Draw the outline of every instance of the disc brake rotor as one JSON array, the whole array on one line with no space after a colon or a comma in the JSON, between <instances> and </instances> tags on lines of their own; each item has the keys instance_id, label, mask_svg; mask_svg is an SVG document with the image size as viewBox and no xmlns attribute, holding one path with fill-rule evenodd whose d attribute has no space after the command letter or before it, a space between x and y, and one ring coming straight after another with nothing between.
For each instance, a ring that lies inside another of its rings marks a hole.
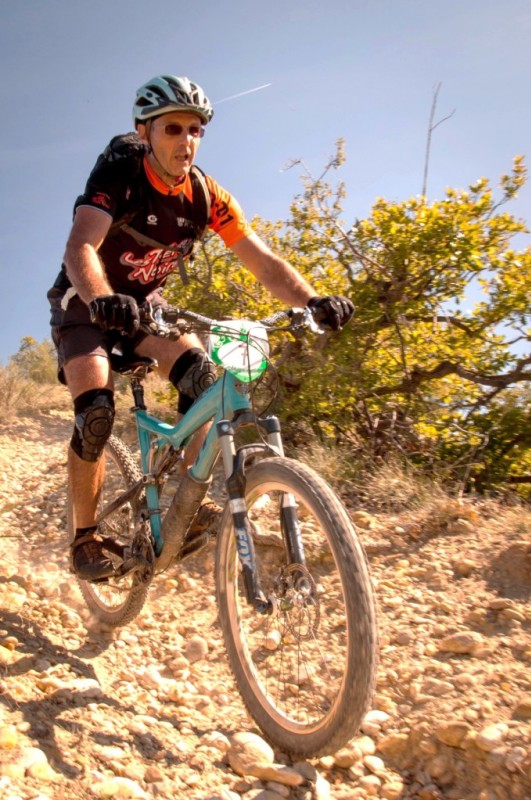
<instances>
[{"instance_id":1,"label":"disc brake rotor","mask_svg":"<svg viewBox=\"0 0 531 800\"><path fill-rule=\"evenodd\" d=\"M298 564L290 564L283 569L277 583L278 592L276 606L277 612L282 618L286 629L296 640L301 641L315 638L319 627L320 619L320 609L316 583L306 567Z\"/></svg>"}]
</instances>

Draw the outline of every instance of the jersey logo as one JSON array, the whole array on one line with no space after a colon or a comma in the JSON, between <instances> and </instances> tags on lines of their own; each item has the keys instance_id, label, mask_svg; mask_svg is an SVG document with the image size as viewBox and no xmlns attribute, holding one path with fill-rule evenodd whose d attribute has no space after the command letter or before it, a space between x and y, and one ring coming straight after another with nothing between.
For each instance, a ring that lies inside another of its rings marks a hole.
<instances>
[{"instance_id":1,"label":"jersey logo","mask_svg":"<svg viewBox=\"0 0 531 800\"><path fill-rule=\"evenodd\" d=\"M152 225L157 225L158 223L158 219L156 215L154 214L150 214L147 218L147 224Z\"/></svg>"},{"instance_id":2,"label":"jersey logo","mask_svg":"<svg viewBox=\"0 0 531 800\"><path fill-rule=\"evenodd\" d=\"M92 198L92 202L105 208L108 209L110 208L110 196L102 192L97 192Z\"/></svg>"},{"instance_id":3,"label":"jersey logo","mask_svg":"<svg viewBox=\"0 0 531 800\"><path fill-rule=\"evenodd\" d=\"M194 243L194 239L185 239L179 243L175 243L171 245L178 253L161 249L154 249L147 252L140 258L136 258L132 252L124 252L120 258L120 262L125 266L129 267L130 271L127 277L131 281L137 281L141 284L146 285L156 280L161 281L166 278L168 274L179 266L179 256L184 259L190 254Z\"/></svg>"}]
</instances>

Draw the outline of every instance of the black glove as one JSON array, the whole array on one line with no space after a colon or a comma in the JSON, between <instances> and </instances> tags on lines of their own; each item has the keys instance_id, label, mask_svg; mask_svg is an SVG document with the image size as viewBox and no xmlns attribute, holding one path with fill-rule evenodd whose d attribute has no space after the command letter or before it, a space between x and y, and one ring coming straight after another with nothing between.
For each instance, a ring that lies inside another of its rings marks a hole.
<instances>
[{"instance_id":1,"label":"black glove","mask_svg":"<svg viewBox=\"0 0 531 800\"><path fill-rule=\"evenodd\" d=\"M316 322L335 331L339 330L350 320L354 313L354 305L348 298L341 296L326 296L324 297L314 297L309 300L307 304L311 311Z\"/></svg>"},{"instance_id":2,"label":"black glove","mask_svg":"<svg viewBox=\"0 0 531 800\"><path fill-rule=\"evenodd\" d=\"M132 336L139 330L140 319L138 306L136 301L133 297L122 294L112 294L97 297L89 303L89 309L91 321L99 325L104 331L111 330L117 330L122 331L125 336Z\"/></svg>"}]
</instances>

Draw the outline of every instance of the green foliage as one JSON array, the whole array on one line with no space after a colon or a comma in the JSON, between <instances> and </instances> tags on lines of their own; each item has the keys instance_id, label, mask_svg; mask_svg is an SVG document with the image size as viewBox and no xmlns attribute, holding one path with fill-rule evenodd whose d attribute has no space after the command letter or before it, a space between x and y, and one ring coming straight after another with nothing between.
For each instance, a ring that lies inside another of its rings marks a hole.
<instances>
[{"instance_id":1,"label":"green foliage","mask_svg":"<svg viewBox=\"0 0 531 800\"><path fill-rule=\"evenodd\" d=\"M278 352L279 408L294 431L301 421L325 442L349 443L357 458L387 458L394 453L463 485L484 488L529 470L528 395L523 387L531 377L530 358L518 354L529 341L529 287L531 283L531 247L518 251L510 246L514 235L528 233L525 223L503 210L527 180L523 157L516 157L511 174L501 176L499 198L484 177L465 190L448 189L442 199L431 202L421 196L397 202L378 198L368 218L346 227L341 220L346 187L340 182L332 186L327 172L340 168L344 161L342 141L319 179L303 170L303 191L292 203L291 216L284 224L254 220L255 231L311 281L319 294L342 293L351 297L358 308L354 322L342 332L313 339L286 342ZM168 292L172 301L219 318L231 316L264 316L279 306L214 236L199 253L190 271L192 280L187 288L174 281ZM483 290L483 298L472 310L463 310L473 287Z\"/></svg>"},{"instance_id":2,"label":"green foliage","mask_svg":"<svg viewBox=\"0 0 531 800\"><path fill-rule=\"evenodd\" d=\"M248 317L264 316L271 311L282 307L256 280L243 266L231 251L227 249L220 238L211 234L200 246L194 260L186 265L190 283L185 287L177 276L170 281L165 292L166 298L172 303L220 319L233 317ZM282 252L281 225L264 222L257 218L253 222L254 231L277 252Z\"/></svg>"},{"instance_id":3,"label":"green foliage","mask_svg":"<svg viewBox=\"0 0 531 800\"><path fill-rule=\"evenodd\" d=\"M507 479L518 481L531 474L531 386L527 386L509 388L501 397L496 397L483 413L475 413L471 421L473 432L475 452L470 471L476 489L482 491L489 487L501 485Z\"/></svg>"}]
</instances>

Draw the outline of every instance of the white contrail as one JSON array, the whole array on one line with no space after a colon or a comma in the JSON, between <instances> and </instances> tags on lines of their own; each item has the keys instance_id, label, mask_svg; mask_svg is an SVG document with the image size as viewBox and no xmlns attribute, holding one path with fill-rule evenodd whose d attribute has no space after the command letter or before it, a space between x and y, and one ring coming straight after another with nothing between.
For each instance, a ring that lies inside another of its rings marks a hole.
<instances>
[{"instance_id":1,"label":"white contrail","mask_svg":"<svg viewBox=\"0 0 531 800\"><path fill-rule=\"evenodd\" d=\"M272 85L272 83L268 83L236 94L235 94L214 102L213 104L215 105L244 96L245 95L264 89Z\"/></svg>"}]
</instances>

